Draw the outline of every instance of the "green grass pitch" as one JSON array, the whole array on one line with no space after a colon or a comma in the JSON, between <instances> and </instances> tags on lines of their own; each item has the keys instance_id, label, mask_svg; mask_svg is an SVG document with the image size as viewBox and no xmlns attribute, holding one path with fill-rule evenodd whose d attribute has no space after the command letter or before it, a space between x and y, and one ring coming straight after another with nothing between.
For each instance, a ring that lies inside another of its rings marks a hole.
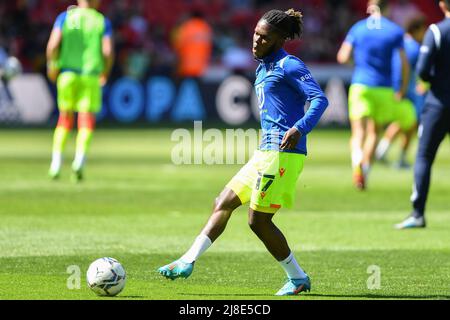
<instances>
[{"instance_id":1,"label":"green grass pitch","mask_svg":"<svg viewBox=\"0 0 450 320\"><path fill-rule=\"evenodd\" d=\"M241 166L237 165L203 166L173 166L169 157L174 143L170 141L171 130L99 130L95 135L86 172L86 181L80 185L71 184L69 177L69 168L73 152L73 136L67 148L63 175L58 182L49 181L46 174L49 165L52 134L51 130L0 130L0 299L100 299L86 287L85 273L91 261L104 256L114 257L123 264L128 274L127 286L116 299L160 299L164 300L193 299L276 299L273 295L284 283L284 272L248 227L246 208L237 209L223 235L196 264L193 275L185 280L170 281L162 278L156 271L158 267L175 259L189 247L209 216L213 200ZM392 226L409 214L412 170L400 171L380 165L373 166L367 193L356 192L352 186L347 131L317 131L310 136L309 144L310 154L298 184L296 207L292 210L283 210L274 220L286 236L300 263L312 278L312 291L299 297L283 299L450 299L450 155L448 143L444 142L435 163L427 214L428 229L422 230L396 231ZM67 267L77 265L81 271L81 289L69 290ZM368 289L371 266L378 266L381 278L379 289ZM398 148L393 148L391 156L395 158ZM413 161L415 147L410 156Z\"/></svg>"}]
</instances>

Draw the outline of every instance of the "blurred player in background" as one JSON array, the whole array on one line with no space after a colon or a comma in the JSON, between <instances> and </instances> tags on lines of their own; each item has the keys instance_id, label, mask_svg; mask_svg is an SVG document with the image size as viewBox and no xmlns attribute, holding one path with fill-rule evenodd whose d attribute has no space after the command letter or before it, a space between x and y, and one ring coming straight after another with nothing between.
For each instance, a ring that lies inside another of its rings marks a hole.
<instances>
[{"instance_id":1,"label":"blurred player in background","mask_svg":"<svg viewBox=\"0 0 450 320\"><path fill-rule=\"evenodd\" d=\"M5 49L2 46L0 41L0 77L3 73L3 70L5 62L7 61L8 55Z\"/></svg>"},{"instance_id":2,"label":"blurred player in background","mask_svg":"<svg viewBox=\"0 0 450 320\"><path fill-rule=\"evenodd\" d=\"M189 250L179 260L158 269L161 274L170 279L181 277L187 278L193 271L194 262L200 257L223 232L233 211L242 205L250 202L248 222L251 228L286 272L289 281L278 291L276 295L295 295L303 291L309 291L311 287L310 279L297 262L283 234L272 221L275 213L281 208L293 206L297 179L302 171L306 153L306 136L316 125L328 105L328 101L321 89L303 62L296 57L287 54L283 47L286 41L301 37L303 29L302 14L291 9L286 12L275 10L267 12L260 20L255 29L253 41L253 55L261 63L257 69L255 87L259 101L263 134L261 146L252 158L227 185L216 201L213 212L208 222ZM311 102L311 106L305 114L304 108L307 100Z\"/></svg>"},{"instance_id":3,"label":"blurred player in background","mask_svg":"<svg viewBox=\"0 0 450 320\"><path fill-rule=\"evenodd\" d=\"M57 101L60 114L57 126L54 134L52 160L49 172L50 177L54 179L59 177L61 169L63 152L69 134L73 127L75 119L73 114L78 113L78 132L76 140L76 151L74 160L72 164L72 176L75 181L81 181L88 150L96 123L96 114L101 110L102 102L102 86L106 83L113 64L113 54L112 27L110 21L97 11L101 0L78 0L78 6L73 6L58 16L53 29L47 46L48 76L50 80L57 83L58 96Z\"/></svg>"},{"instance_id":4,"label":"blurred player in background","mask_svg":"<svg viewBox=\"0 0 450 320\"><path fill-rule=\"evenodd\" d=\"M353 171L353 182L360 191L366 188L367 177L370 169L378 139L378 134L384 126L393 120L393 115L395 100L400 101L405 95L407 91L409 78L409 66L404 48L404 31L397 25L383 16L387 10L387 0L369 0L368 5L368 10L370 17L356 23L350 30L337 55L338 62L344 64L350 62L353 53L355 69L349 94L349 113L352 131L351 146L351 152ZM392 73L392 59L397 50L400 54L402 69L402 85L400 91L395 93L393 88Z\"/></svg>"},{"instance_id":5,"label":"blurred player in background","mask_svg":"<svg viewBox=\"0 0 450 320\"><path fill-rule=\"evenodd\" d=\"M419 130L419 145L414 170L414 179L415 181L411 198L413 209L412 214L405 220L395 227L399 229L418 228L422 228L426 226L425 215L425 208L429 190L431 177L431 169L438 149L445 136L450 134L450 0L439 1L439 5L445 15L445 19L439 23L431 25L427 31L422 45L420 49L420 53L417 65L417 70L419 77L425 81L430 82L431 86L425 101L425 105L422 112Z\"/></svg>"},{"instance_id":6,"label":"blurred player in background","mask_svg":"<svg viewBox=\"0 0 450 320\"><path fill-rule=\"evenodd\" d=\"M409 168L410 166L407 160L407 153L417 127L417 120L420 119L420 115L424 102L424 93L423 84L418 81L417 73L415 72L421 44L423 40L427 27L426 18L423 16L419 16L412 19L406 23L405 50L410 65L411 75L407 95L400 103L403 104L398 109L406 112L397 116L395 122L388 127L376 150L376 159L387 163L387 153L393 141L397 136L401 135L401 151L400 158L397 165L398 168ZM398 91L401 86L401 65L398 53L394 59L393 66L394 89ZM411 125L413 116L416 120L415 125ZM413 109L415 112L415 117L413 113Z\"/></svg>"},{"instance_id":7,"label":"blurred player in background","mask_svg":"<svg viewBox=\"0 0 450 320\"><path fill-rule=\"evenodd\" d=\"M177 76L183 78L197 78L203 76L209 66L212 52L212 30L200 11L196 10L191 13L190 18L178 27L174 34L173 45L178 59L177 72Z\"/></svg>"}]
</instances>

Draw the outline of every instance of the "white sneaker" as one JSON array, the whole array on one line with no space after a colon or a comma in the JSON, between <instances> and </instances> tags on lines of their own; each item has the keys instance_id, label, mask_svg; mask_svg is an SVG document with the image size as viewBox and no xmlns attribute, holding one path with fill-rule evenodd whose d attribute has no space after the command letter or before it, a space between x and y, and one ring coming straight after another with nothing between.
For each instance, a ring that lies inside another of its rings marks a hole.
<instances>
[{"instance_id":1,"label":"white sneaker","mask_svg":"<svg viewBox=\"0 0 450 320\"><path fill-rule=\"evenodd\" d=\"M395 225L395 228L399 230L405 229L416 228L424 228L426 227L426 223L424 217L421 217L417 218L413 216L410 216L402 222L398 224Z\"/></svg>"}]
</instances>

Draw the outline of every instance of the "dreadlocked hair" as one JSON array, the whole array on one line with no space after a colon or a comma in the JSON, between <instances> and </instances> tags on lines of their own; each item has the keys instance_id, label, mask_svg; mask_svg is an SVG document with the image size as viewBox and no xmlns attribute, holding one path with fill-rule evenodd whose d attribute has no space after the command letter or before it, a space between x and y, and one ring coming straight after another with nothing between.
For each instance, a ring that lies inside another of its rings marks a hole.
<instances>
[{"instance_id":1,"label":"dreadlocked hair","mask_svg":"<svg viewBox=\"0 0 450 320\"><path fill-rule=\"evenodd\" d=\"M288 11L284 12L280 10L272 10L264 14L261 20L265 20L270 26L283 36L286 40L291 40L302 37L303 31L303 17L302 13L293 9L289 9Z\"/></svg>"}]
</instances>

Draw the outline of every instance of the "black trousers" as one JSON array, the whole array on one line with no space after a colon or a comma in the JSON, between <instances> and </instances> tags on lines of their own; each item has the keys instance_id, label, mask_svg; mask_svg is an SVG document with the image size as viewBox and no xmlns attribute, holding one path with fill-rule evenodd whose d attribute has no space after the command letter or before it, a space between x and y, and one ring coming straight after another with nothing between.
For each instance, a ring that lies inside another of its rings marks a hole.
<instances>
[{"instance_id":1,"label":"black trousers","mask_svg":"<svg viewBox=\"0 0 450 320\"><path fill-rule=\"evenodd\" d=\"M431 170L436 154L441 143L447 134L450 134L450 106L436 105L426 104L422 112L419 130L419 145L414 170L414 178L415 182L413 194L411 199L414 210L412 214L416 217L424 217L426 204L430 185Z\"/></svg>"}]
</instances>

